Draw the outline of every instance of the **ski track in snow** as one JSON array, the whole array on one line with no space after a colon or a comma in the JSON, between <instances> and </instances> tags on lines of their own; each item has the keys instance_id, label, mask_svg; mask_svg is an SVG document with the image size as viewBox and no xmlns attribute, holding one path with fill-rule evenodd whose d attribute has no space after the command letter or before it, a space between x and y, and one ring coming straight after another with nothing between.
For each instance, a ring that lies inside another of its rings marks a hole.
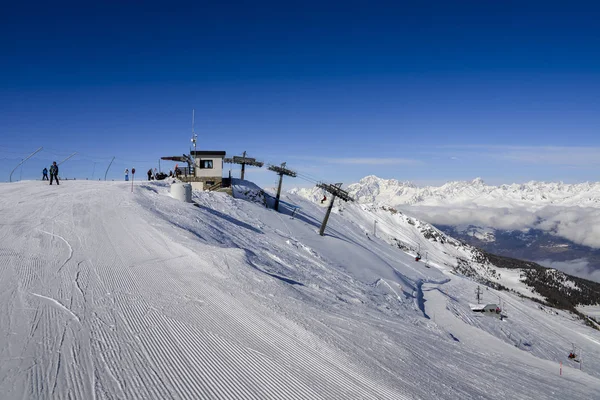
<instances>
[{"instance_id":1,"label":"ski track in snow","mask_svg":"<svg viewBox=\"0 0 600 400\"><path fill-rule=\"evenodd\" d=\"M65 242L69 249L69 255L66 260L62 263L60 267L58 268L57 273L70 261L73 255L73 250L71 246L67 240L63 237L59 235L48 232L41 230L40 231L44 233L45 233L54 237L58 237L59 238Z\"/></svg>"},{"instance_id":2,"label":"ski track in snow","mask_svg":"<svg viewBox=\"0 0 600 400\"><path fill-rule=\"evenodd\" d=\"M73 312L58 301L55 299L35 293L31 293L31 295L38 297L50 302L50 303L54 305L59 309L64 311L70 315L78 322L80 322L80 319Z\"/></svg>"},{"instance_id":3,"label":"ski track in snow","mask_svg":"<svg viewBox=\"0 0 600 400\"><path fill-rule=\"evenodd\" d=\"M367 238L357 224L332 213L325 238L314 232L325 210L295 197L285 202L299 202L302 210L294 219L257 204L218 193L193 193L200 207L170 199L164 183L138 183L132 195L129 184L118 182L68 182L56 188L34 182L0 185L0 244L0 391L2 398L70 399L396 399L555 398L588 399L600 389L600 367L592 361L599 352L600 335L561 316L547 315L530 304L504 293L511 315L508 321L485 320L471 314L467 304L475 284L434 267L426 269L413 258L375 237ZM566 366L562 380L555 373L560 350L551 349L573 337L575 332L588 338L588 374ZM33 228L64 241L70 250L65 261L64 249L28 232ZM512 337L539 337L528 352L514 347ZM40 221L39 215L52 215L49 198L61 202L62 214ZM28 202L9 208L16 196L29 198Z\"/></svg>"}]
</instances>

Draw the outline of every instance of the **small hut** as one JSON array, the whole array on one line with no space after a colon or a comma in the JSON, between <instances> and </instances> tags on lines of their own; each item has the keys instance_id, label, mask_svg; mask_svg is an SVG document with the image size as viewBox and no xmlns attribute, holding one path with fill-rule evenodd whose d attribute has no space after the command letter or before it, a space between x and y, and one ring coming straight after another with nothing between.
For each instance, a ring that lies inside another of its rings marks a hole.
<instances>
[{"instance_id":1,"label":"small hut","mask_svg":"<svg viewBox=\"0 0 600 400\"><path fill-rule=\"evenodd\" d=\"M501 310L499 306L497 304L493 303L490 303L486 304L470 305L472 311L476 313L481 313L488 316L494 316L500 318L501 314Z\"/></svg>"}]
</instances>

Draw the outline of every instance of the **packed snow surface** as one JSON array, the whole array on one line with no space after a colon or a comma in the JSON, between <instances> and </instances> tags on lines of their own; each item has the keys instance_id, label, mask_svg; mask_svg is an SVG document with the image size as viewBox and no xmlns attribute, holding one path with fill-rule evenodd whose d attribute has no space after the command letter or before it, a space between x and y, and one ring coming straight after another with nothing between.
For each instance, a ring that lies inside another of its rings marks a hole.
<instances>
[{"instance_id":1,"label":"packed snow surface","mask_svg":"<svg viewBox=\"0 0 600 400\"><path fill-rule=\"evenodd\" d=\"M168 182L135 183L115 182L63 181L58 187L39 182L0 184L0 391L2 399L534 399L556 398L593 399L600 393L600 335L569 314L545 307L512 293L484 290L484 301L502 304L508 318L502 320L471 312L476 283L451 273L443 248L430 247L428 266L366 230L367 211L353 204L332 213L324 238L317 234L326 209L296 195L285 195L279 213L268 207L273 200L248 182L235 182L235 199L224 193L194 192L193 205L170 198ZM582 365L566 359L574 342L582 355Z\"/></svg>"}]
</instances>

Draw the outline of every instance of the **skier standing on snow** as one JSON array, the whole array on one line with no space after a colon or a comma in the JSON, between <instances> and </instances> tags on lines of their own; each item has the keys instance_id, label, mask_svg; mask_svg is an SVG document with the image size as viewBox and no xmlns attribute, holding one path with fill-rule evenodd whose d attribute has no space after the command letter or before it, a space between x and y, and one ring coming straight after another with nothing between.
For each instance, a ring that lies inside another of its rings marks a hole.
<instances>
[{"instance_id":1,"label":"skier standing on snow","mask_svg":"<svg viewBox=\"0 0 600 400\"><path fill-rule=\"evenodd\" d=\"M125 171L125 181L128 181L129 179L129 175L128 177L129 173L129 171L127 168Z\"/></svg>"},{"instance_id":2,"label":"skier standing on snow","mask_svg":"<svg viewBox=\"0 0 600 400\"><path fill-rule=\"evenodd\" d=\"M147 173L148 179L150 181L152 177L152 169L149 169Z\"/></svg>"},{"instance_id":3,"label":"skier standing on snow","mask_svg":"<svg viewBox=\"0 0 600 400\"><path fill-rule=\"evenodd\" d=\"M56 163L56 161L54 161L52 166L50 168L50 184L51 186L54 178L56 180L56 184L59 185L58 174L58 167Z\"/></svg>"},{"instance_id":4,"label":"skier standing on snow","mask_svg":"<svg viewBox=\"0 0 600 400\"><path fill-rule=\"evenodd\" d=\"M43 172L43 176L42 180L49 180L48 175L48 169L46 168L44 168L42 172Z\"/></svg>"}]
</instances>

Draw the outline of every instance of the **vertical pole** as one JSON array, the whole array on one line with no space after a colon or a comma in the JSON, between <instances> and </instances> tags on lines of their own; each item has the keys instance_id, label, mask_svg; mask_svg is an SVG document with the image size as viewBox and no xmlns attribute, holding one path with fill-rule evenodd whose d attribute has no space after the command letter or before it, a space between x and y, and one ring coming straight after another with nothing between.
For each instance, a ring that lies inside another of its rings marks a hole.
<instances>
[{"instance_id":1,"label":"vertical pole","mask_svg":"<svg viewBox=\"0 0 600 400\"><path fill-rule=\"evenodd\" d=\"M374 220L373 235L376 236L376 230L377 222L378 221Z\"/></svg>"},{"instance_id":2,"label":"vertical pole","mask_svg":"<svg viewBox=\"0 0 600 400\"><path fill-rule=\"evenodd\" d=\"M562 360L560 363L560 376L562 376Z\"/></svg>"},{"instance_id":3,"label":"vertical pole","mask_svg":"<svg viewBox=\"0 0 600 400\"><path fill-rule=\"evenodd\" d=\"M245 161L246 151L244 151L243 154L242 166L241 171L241 180L244 180L245 170Z\"/></svg>"},{"instance_id":4,"label":"vertical pole","mask_svg":"<svg viewBox=\"0 0 600 400\"><path fill-rule=\"evenodd\" d=\"M160 157L158 161L159 169L159 174L161 171L160 159Z\"/></svg>"},{"instance_id":5,"label":"vertical pole","mask_svg":"<svg viewBox=\"0 0 600 400\"><path fill-rule=\"evenodd\" d=\"M283 175L281 172L279 175L279 180L277 193L275 203L275 210L278 211L279 203L280 199L280 195L282 184Z\"/></svg>"},{"instance_id":6,"label":"vertical pole","mask_svg":"<svg viewBox=\"0 0 600 400\"><path fill-rule=\"evenodd\" d=\"M194 140L194 151L197 151L197 136L195 133L195 109L193 109L193 114L192 129Z\"/></svg>"},{"instance_id":7,"label":"vertical pole","mask_svg":"<svg viewBox=\"0 0 600 400\"><path fill-rule=\"evenodd\" d=\"M324 219L321 226L319 234L322 236L324 236L324 234L325 228L329 218L331 210L332 210L335 198L335 195L332 195L331 203L330 204L328 208Z\"/></svg>"},{"instance_id":8,"label":"vertical pole","mask_svg":"<svg viewBox=\"0 0 600 400\"><path fill-rule=\"evenodd\" d=\"M132 194L133 192L133 186L134 178L135 174L133 173L132 174L132 175L131 186L132 184L131 189Z\"/></svg>"}]
</instances>

